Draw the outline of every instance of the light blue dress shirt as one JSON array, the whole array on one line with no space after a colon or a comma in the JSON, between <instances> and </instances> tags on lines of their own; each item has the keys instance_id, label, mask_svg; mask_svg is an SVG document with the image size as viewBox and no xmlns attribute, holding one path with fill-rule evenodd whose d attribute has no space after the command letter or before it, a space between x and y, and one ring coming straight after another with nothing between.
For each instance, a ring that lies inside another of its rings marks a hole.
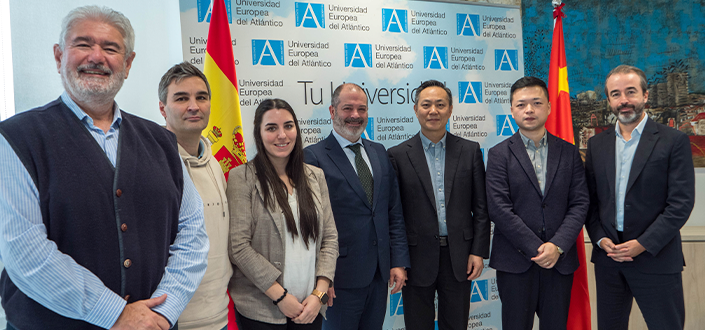
<instances>
[{"instance_id":1,"label":"light blue dress shirt","mask_svg":"<svg viewBox=\"0 0 705 330\"><path fill-rule=\"evenodd\" d=\"M539 141L539 146L537 147L534 141L523 135L520 130L520 136L524 144L533 167L541 190L542 194L545 192L546 170L548 148L547 147L547 134L545 133Z\"/></svg>"},{"instance_id":2,"label":"light blue dress shirt","mask_svg":"<svg viewBox=\"0 0 705 330\"><path fill-rule=\"evenodd\" d=\"M27 170L5 138L0 134L0 258L14 284L29 297L49 309L63 316L81 320L105 328L112 328L127 302L120 296L106 287L99 278L58 249L55 243L48 239L40 208L39 193ZM170 255L163 277L152 297L157 297L167 293L167 300L162 304L151 309L165 317L173 325L191 298L205 273L209 244L204 225L202 200L181 161L184 184L176 239L169 249ZM119 130L122 119L118 106L114 105L115 113L112 125L107 133L93 125L93 120L64 92L61 97L63 101L88 129L114 165L116 161Z\"/></svg>"},{"instance_id":3,"label":"light blue dress shirt","mask_svg":"<svg viewBox=\"0 0 705 330\"><path fill-rule=\"evenodd\" d=\"M621 133L619 122L615 123L615 132L616 136L615 143L615 170L616 176L615 180L616 194L616 230L622 232L624 228L624 215L626 190L635 153L644 129L648 116L646 113L644 117L632 132L630 141L626 141Z\"/></svg>"},{"instance_id":4,"label":"light blue dress shirt","mask_svg":"<svg viewBox=\"0 0 705 330\"><path fill-rule=\"evenodd\" d=\"M361 155L369 168L371 174L374 175L372 167L368 156L365 150L364 144L362 144L362 139L360 138L355 142L351 142L339 134L333 128L332 133L345 153L352 166L357 174L357 169L355 163L355 152L348 148L346 148L350 145L359 144L363 147L360 148L361 152Z\"/></svg>"},{"instance_id":5,"label":"light blue dress shirt","mask_svg":"<svg viewBox=\"0 0 705 330\"><path fill-rule=\"evenodd\" d=\"M434 143L420 132L420 136L431 178L436 206L437 216L440 236L448 236L446 220L445 195L444 178L446 147L446 133L438 143Z\"/></svg>"}]
</instances>

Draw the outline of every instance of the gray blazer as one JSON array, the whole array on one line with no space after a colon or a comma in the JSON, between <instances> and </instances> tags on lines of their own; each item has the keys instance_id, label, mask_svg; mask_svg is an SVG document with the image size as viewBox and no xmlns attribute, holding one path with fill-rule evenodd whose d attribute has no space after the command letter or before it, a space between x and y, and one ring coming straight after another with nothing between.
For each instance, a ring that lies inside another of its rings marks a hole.
<instances>
[{"instance_id":1,"label":"gray blazer","mask_svg":"<svg viewBox=\"0 0 705 330\"><path fill-rule=\"evenodd\" d=\"M227 190L230 214L230 229L229 252L230 260L235 266L233 276L228 286L230 294L239 313L246 317L257 321L275 324L286 324L286 317L264 293L276 281L285 287L283 280L285 253L285 235L289 234L286 229L285 219L278 205L273 205L265 210L261 187L256 177L254 164L248 163L237 167L230 172ZM329 199L328 190L323 171L311 165L305 165L318 215L320 234L316 242L316 277L322 276L333 281L338 253L338 236ZM326 305L319 312L325 316Z\"/></svg>"}]
</instances>

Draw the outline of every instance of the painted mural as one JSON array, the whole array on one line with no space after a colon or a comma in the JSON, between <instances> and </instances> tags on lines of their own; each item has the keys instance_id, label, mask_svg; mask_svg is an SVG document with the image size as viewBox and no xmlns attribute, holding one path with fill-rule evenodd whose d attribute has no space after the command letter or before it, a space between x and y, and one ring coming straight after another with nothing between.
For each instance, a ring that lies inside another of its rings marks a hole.
<instances>
[{"instance_id":1,"label":"painted mural","mask_svg":"<svg viewBox=\"0 0 705 330\"><path fill-rule=\"evenodd\" d=\"M616 118L610 110L604 92L604 78L611 69L621 64L633 65L644 70L647 76L649 87L649 98L646 109L650 117L658 122L682 131L690 136L694 163L696 167L705 167L705 0L668 0L634 1L575 0L563 1L565 17L563 23L575 140L583 153L587 147L587 139L615 124ZM547 79L549 65L553 22L551 2L544 0L522 0L522 16L525 52L525 74Z\"/></svg>"}]
</instances>

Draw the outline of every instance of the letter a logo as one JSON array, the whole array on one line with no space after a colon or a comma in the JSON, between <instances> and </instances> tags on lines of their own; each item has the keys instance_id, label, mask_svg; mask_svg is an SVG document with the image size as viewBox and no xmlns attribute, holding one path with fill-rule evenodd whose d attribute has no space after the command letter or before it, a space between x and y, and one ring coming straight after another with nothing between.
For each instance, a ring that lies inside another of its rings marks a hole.
<instances>
[{"instance_id":1,"label":"letter a logo","mask_svg":"<svg viewBox=\"0 0 705 330\"><path fill-rule=\"evenodd\" d=\"M389 310L390 312L390 316L400 315L404 315L403 308L403 298L401 292L394 294L390 296L390 306Z\"/></svg>"},{"instance_id":2,"label":"letter a logo","mask_svg":"<svg viewBox=\"0 0 705 330\"><path fill-rule=\"evenodd\" d=\"M345 67L354 67L359 68L372 67L372 49L371 44L346 43L344 46L345 48Z\"/></svg>"},{"instance_id":3,"label":"letter a logo","mask_svg":"<svg viewBox=\"0 0 705 330\"><path fill-rule=\"evenodd\" d=\"M253 65L262 65L271 66L284 65L284 45L283 40L268 40L252 39L252 53Z\"/></svg>"},{"instance_id":4,"label":"letter a logo","mask_svg":"<svg viewBox=\"0 0 705 330\"><path fill-rule=\"evenodd\" d=\"M504 71L518 71L518 50L514 49L495 49L495 70Z\"/></svg>"},{"instance_id":5,"label":"letter a logo","mask_svg":"<svg viewBox=\"0 0 705 330\"><path fill-rule=\"evenodd\" d=\"M204 22L210 23L211 16L213 8L213 0L197 0L198 18L198 22ZM225 0L225 5L227 13L228 21L232 25L231 4L231 0Z\"/></svg>"},{"instance_id":6,"label":"letter a logo","mask_svg":"<svg viewBox=\"0 0 705 330\"><path fill-rule=\"evenodd\" d=\"M395 9L391 9L383 8L382 11L383 24L382 27L384 32L404 33L408 33L407 18L407 10Z\"/></svg>"},{"instance_id":7,"label":"letter a logo","mask_svg":"<svg viewBox=\"0 0 705 330\"><path fill-rule=\"evenodd\" d=\"M479 36L481 31L479 29L480 25L479 24L479 15L467 14L457 14L457 35L468 36Z\"/></svg>"},{"instance_id":8,"label":"letter a logo","mask_svg":"<svg viewBox=\"0 0 705 330\"><path fill-rule=\"evenodd\" d=\"M296 24L297 27L314 28L325 28L324 4L322 4L299 2L295 2L295 6Z\"/></svg>"},{"instance_id":9,"label":"letter a logo","mask_svg":"<svg viewBox=\"0 0 705 330\"><path fill-rule=\"evenodd\" d=\"M497 115L497 136L510 136L514 134L518 130L518 126L515 121L513 117L509 115Z\"/></svg>"},{"instance_id":10,"label":"letter a logo","mask_svg":"<svg viewBox=\"0 0 705 330\"><path fill-rule=\"evenodd\" d=\"M482 103L482 82L475 82L459 81L459 103Z\"/></svg>"},{"instance_id":11,"label":"letter a logo","mask_svg":"<svg viewBox=\"0 0 705 330\"><path fill-rule=\"evenodd\" d=\"M442 47L424 46L424 68L429 69L447 69L448 59L448 54L447 47Z\"/></svg>"},{"instance_id":12,"label":"letter a logo","mask_svg":"<svg viewBox=\"0 0 705 330\"><path fill-rule=\"evenodd\" d=\"M472 282L471 293L471 303L475 302L479 302L488 300L488 280L477 280Z\"/></svg>"}]
</instances>

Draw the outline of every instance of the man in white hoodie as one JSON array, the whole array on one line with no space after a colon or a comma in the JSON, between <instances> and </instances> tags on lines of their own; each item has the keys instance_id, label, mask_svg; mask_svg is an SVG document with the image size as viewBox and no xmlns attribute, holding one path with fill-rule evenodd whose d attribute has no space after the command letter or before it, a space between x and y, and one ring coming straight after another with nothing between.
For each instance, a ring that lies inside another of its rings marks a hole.
<instances>
[{"instance_id":1,"label":"man in white hoodie","mask_svg":"<svg viewBox=\"0 0 705 330\"><path fill-rule=\"evenodd\" d=\"M232 267L228 257L227 250L229 223L229 215L225 191L226 187L225 177L217 160L212 156L211 143L200 134L208 124L210 112L210 87L204 74L196 67L185 61L172 67L162 76L159 86L159 109L166 122L166 128L176 135L179 152L194 183L203 201L205 225L210 242L207 271L193 297L178 320L180 329L227 329L228 317L227 307L229 299L226 291L229 280L232 274Z\"/></svg>"}]
</instances>

